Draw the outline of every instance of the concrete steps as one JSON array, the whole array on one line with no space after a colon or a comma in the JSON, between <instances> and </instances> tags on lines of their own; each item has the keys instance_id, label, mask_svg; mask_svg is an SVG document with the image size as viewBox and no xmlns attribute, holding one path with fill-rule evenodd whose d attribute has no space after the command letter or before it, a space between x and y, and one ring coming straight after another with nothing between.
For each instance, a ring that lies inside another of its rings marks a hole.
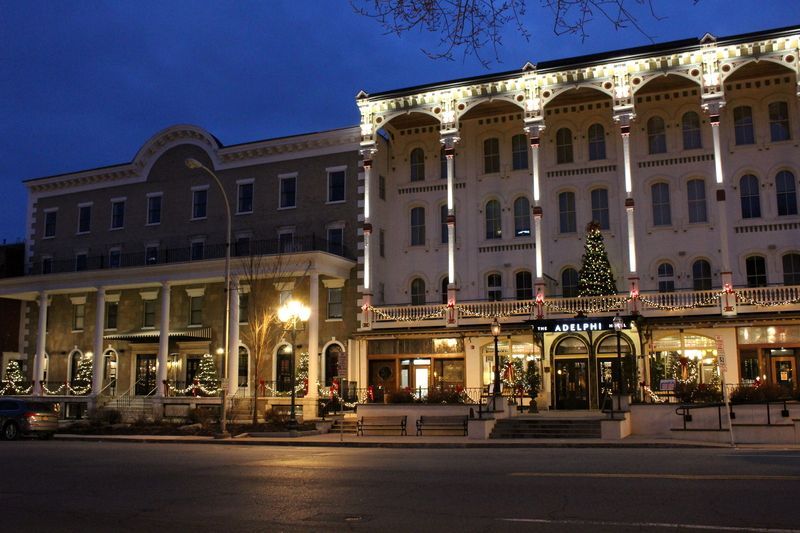
<instances>
[{"instance_id":1,"label":"concrete steps","mask_svg":"<svg viewBox=\"0 0 800 533\"><path fill-rule=\"evenodd\" d=\"M535 439L537 438L570 439L601 438L601 419L583 418L570 419L566 418L531 418L511 418L498 420L490 436L491 439L525 438Z\"/></svg>"}]
</instances>

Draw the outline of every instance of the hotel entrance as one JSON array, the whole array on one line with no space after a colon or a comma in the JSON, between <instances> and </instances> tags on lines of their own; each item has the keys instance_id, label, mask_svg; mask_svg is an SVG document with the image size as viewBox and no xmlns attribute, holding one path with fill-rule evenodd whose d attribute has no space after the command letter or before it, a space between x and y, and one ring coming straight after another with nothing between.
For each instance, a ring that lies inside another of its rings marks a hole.
<instances>
[{"instance_id":1,"label":"hotel entrance","mask_svg":"<svg viewBox=\"0 0 800 533\"><path fill-rule=\"evenodd\" d=\"M555 408L559 410L577 410L590 408L590 397L589 352L588 345L581 338L574 336L566 336L556 344L554 352L554 382Z\"/></svg>"}]
</instances>

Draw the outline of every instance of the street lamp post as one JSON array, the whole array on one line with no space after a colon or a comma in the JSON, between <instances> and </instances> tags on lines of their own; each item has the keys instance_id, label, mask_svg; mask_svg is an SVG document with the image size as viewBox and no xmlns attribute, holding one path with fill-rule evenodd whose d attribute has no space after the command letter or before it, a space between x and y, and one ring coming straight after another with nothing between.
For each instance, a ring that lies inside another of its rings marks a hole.
<instances>
[{"instance_id":1,"label":"street lamp post","mask_svg":"<svg viewBox=\"0 0 800 533\"><path fill-rule=\"evenodd\" d=\"M223 352L224 354L223 360L227 374L227 385L233 394L231 384L236 377L231 375L232 373L228 367L230 358L229 349L230 309L230 259L231 237L231 228L232 222L230 204L225 190L220 180L217 175L197 160L193 158L186 158L185 165L190 169L200 169L204 171L213 178L220 190L224 200L227 220L225 245L224 286L225 307L224 328L223 336L224 340ZM220 432L224 435L226 432L226 402L225 387L223 386L221 401Z\"/></svg>"},{"instance_id":2,"label":"street lamp post","mask_svg":"<svg viewBox=\"0 0 800 533\"><path fill-rule=\"evenodd\" d=\"M621 396L627 393L626 381L623 372L621 352L621 331L624 326L624 320L617 314L612 321L613 327L616 333L617 349L618 377L618 393L621 407Z\"/></svg>"},{"instance_id":3,"label":"street lamp post","mask_svg":"<svg viewBox=\"0 0 800 533\"><path fill-rule=\"evenodd\" d=\"M298 329L298 321L301 326L310 318L311 311L310 308L295 300L288 300L278 310L278 319L283 323L285 328L291 335L290 377L291 398L290 403L290 417L286 427L292 431L298 428L298 424L295 413L296 395L296 336Z\"/></svg>"},{"instance_id":4,"label":"street lamp post","mask_svg":"<svg viewBox=\"0 0 800 533\"><path fill-rule=\"evenodd\" d=\"M492 400L493 406L493 410L496 410L496 398L501 394L500 387L500 368L498 344L498 337L501 331L501 327L496 317L491 325L491 333L494 338L494 373L493 396Z\"/></svg>"}]
</instances>

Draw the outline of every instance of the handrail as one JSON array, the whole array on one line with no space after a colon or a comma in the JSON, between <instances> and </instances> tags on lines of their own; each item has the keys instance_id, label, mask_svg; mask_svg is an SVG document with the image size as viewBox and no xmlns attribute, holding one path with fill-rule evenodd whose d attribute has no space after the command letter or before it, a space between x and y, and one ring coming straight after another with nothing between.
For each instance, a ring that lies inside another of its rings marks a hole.
<instances>
[{"instance_id":1,"label":"handrail","mask_svg":"<svg viewBox=\"0 0 800 533\"><path fill-rule=\"evenodd\" d=\"M107 389L111 388L112 386L116 387L116 378L112 378L107 385L102 388L101 389L98 393L98 395L100 395Z\"/></svg>"},{"instance_id":2,"label":"handrail","mask_svg":"<svg viewBox=\"0 0 800 533\"><path fill-rule=\"evenodd\" d=\"M694 409L699 409L716 407L718 411L718 429L723 431L722 420L722 408L726 407L726 403L707 403L705 404L682 404L678 407L675 410L676 415L681 416L683 420L683 429L687 431L687 422L692 422L692 416L691 411Z\"/></svg>"}]
</instances>

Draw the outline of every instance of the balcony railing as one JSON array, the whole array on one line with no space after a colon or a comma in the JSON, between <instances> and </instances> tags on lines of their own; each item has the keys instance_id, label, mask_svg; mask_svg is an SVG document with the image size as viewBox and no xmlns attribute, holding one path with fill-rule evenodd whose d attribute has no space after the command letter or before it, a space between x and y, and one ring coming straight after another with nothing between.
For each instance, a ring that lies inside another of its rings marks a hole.
<instances>
[{"instance_id":1,"label":"balcony railing","mask_svg":"<svg viewBox=\"0 0 800 533\"><path fill-rule=\"evenodd\" d=\"M800 285L736 288L728 292L718 289L695 291L640 293L635 300L629 294L589 297L569 297L547 296L539 303L535 300L514 300L457 302L452 310L445 304L375 306L370 308L372 327L395 327L401 325L408 327L439 325L454 318L454 322L473 323L487 322L495 318L523 321L541 315L546 318L561 318L579 315L606 315L639 313L645 316L667 316L674 313L702 315L729 313L735 308L748 313L781 310L800 311Z\"/></svg>"},{"instance_id":2,"label":"balcony railing","mask_svg":"<svg viewBox=\"0 0 800 533\"><path fill-rule=\"evenodd\" d=\"M148 251L123 253L115 256L109 254L75 257L68 259L41 259L32 263L28 273L31 275L148 266L217 259L225 258L225 243L218 244L205 244L201 247L197 246L152 249ZM356 259L350 249L342 244L317 237L313 234L306 236L294 236L291 242L277 239L250 241L246 243L231 243L231 257L236 258L255 256L276 255L315 251L322 251L350 259Z\"/></svg>"}]
</instances>

